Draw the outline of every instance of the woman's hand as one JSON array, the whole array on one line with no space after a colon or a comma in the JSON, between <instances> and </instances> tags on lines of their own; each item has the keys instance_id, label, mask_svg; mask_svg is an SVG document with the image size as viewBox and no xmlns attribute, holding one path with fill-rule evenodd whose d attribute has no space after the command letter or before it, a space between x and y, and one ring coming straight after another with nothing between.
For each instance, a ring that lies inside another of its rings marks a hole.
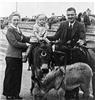
<instances>
[{"instance_id":1,"label":"woman's hand","mask_svg":"<svg viewBox=\"0 0 95 100\"><path fill-rule=\"evenodd\" d=\"M27 57L26 53L23 53L22 56L22 62L25 63L27 62Z\"/></svg>"}]
</instances>

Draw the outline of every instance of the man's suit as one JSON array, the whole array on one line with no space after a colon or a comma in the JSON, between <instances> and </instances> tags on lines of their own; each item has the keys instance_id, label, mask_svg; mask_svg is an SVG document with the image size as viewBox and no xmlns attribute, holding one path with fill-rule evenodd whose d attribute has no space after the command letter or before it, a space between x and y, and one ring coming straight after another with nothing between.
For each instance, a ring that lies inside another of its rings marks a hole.
<instances>
[{"instance_id":1,"label":"man's suit","mask_svg":"<svg viewBox=\"0 0 95 100\"><path fill-rule=\"evenodd\" d=\"M60 50L66 53L67 55L68 60L67 58L67 64L70 64L77 61L79 59L75 57L77 57L77 56L74 50L72 53L71 49L67 49L63 47L66 46L71 48L74 47L79 39L83 40L85 44L85 29L84 25L77 21L74 22L72 27L72 31L70 31L69 27L71 26L68 24L71 24L67 21L64 22L62 22L59 27L55 35L50 37L47 37L48 39L52 41L59 40L60 45L59 43L58 47L57 45L55 49L60 51ZM81 52L78 52L79 55ZM66 42L71 41L68 43ZM72 58L73 56L73 60Z\"/></svg>"},{"instance_id":2,"label":"man's suit","mask_svg":"<svg viewBox=\"0 0 95 100\"><path fill-rule=\"evenodd\" d=\"M60 40L61 43L66 44L66 43L68 39L66 39L67 35L67 31L69 26L69 22L67 21L63 22L62 22L59 27L55 35L50 37L47 37L48 39L52 41L59 40ZM77 21L75 21L75 22L72 29L72 33L70 33L71 37L72 44L73 43L74 43L78 41L80 39L84 40L85 42L85 29L84 25Z\"/></svg>"}]
</instances>

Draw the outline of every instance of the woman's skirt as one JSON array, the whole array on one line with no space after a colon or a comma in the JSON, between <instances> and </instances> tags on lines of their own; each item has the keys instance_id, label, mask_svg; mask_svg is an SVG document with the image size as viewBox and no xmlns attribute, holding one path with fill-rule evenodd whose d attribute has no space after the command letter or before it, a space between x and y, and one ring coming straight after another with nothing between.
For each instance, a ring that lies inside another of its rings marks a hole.
<instances>
[{"instance_id":1,"label":"woman's skirt","mask_svg":"<svg viewBox=\"0 0 95 100\"><path fill-rule=\"evenodd\" d=\"M19 95L21 87L21 83L22 71L22 59L20 58L6 57L5 60L6 60L6 64L5 75L3 86L3 95L8 96L15 96Z\"/></svg>"}]
</instances>

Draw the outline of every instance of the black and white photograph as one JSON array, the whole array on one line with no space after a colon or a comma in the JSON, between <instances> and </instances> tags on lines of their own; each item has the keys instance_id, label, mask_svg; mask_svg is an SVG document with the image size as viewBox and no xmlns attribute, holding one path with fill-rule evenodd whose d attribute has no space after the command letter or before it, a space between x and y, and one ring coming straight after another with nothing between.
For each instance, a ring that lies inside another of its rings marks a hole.
<instances>
[{"instance_id":1,"label":"black and white photograph","mask_svg":"<svg viewBox=\"0 0 95 100\"><path fill-rule=\"evenodd\" d=\"M44 0L46 1L33 1L23 0L19 1L2 0L0 3L0 100L95 100L95 2L92 0L79 0L81 1L74 0L70 1L70 0L65 1L56 0L50 1Z\"/></svg>"}]
</instances>

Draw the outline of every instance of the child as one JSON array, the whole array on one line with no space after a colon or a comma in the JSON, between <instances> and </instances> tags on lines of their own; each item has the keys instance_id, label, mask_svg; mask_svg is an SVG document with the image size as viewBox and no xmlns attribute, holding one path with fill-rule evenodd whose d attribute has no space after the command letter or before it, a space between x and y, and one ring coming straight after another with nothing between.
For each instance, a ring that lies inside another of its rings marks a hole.
<instances>
[{"instance_id":1,"label":"child","mask_svg":"<svg viewBox=\"0 0 95 100\"><path fill-rule=\"evenodd\" d=\"M33 25L33 29L34 37L30 39L30 42L36 42L37 43L41 40L46 40L44 41L48 42L50 41L46 38L47 34L47 31L49 28L46 22L47 22L47 17L43 14L39 14L36 19L36 22L34 26Z\"/></svg>"},{"instance_id":2,"label":"child","mask_svg":"<svg viewBox=\"0 0 95 100\"><path fill-rule=\"evenodd\" d=\"M48 26L46 22L47 22L47 17L43 14L39 14L37 17L35 25L33 27L33 32L34 36L31 36L30 41L32 43L31 47L30 45L28 49L27 49L25 57L27 58L27 57L31 55L30 53L31 51L32 50L36 47L39 42L39 41L43 40L47 42L47 43L51 42L46 38L47 34L47 31L49 27ZM31 65L30 63L29 66ZM29 57L29 58L30 58L31 57ZM28 58L28 60L29 60L29 59ZM32 58L32 60L33 60L33 59Z\"/></svg>"}]
</instances>

